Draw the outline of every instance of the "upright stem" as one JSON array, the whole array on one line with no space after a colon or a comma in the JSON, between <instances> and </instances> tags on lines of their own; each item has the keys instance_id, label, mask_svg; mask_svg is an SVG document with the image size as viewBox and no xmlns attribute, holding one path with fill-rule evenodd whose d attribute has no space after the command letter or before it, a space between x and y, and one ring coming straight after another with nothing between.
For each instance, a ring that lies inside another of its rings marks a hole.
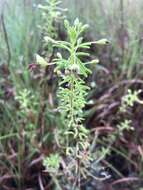
<instances>
[{"instance_id":1,"label":"upright stem","mask_svg":"<svg viewBox=\"0 0 143 190\"><path fill-rule=\"evenodd\" d=\"M74 123L74 106L73 108L74 102L73 103L74 99L73 97L74 95L74 76L75 78L73 71L70 72L71 77L70 86L71 95L70 99L71 97L70 102L70 110L71 108L70 113L70 126L68 127L71 127ZM71 51L71 55L70 56L71 60L70 61L70 65L73 65L75 62L75 57L74 59L75 55L74 57L75 52L74 47L75 49L74 45L75 47L74 41L72 44Z\"/></svg>"},{"instance_id":2,"label":"upright stem","mask_svg":"<svg viewBox=\"0 0 143 190\"><path fill-rule=\"evenodd\" d=\"M75 84L75 80L74 82L76 75L75 77L75 73L71 70L71 79L70 84L71 96L70 105L71 103L70 108L71 108L70 113L70 125L73 126L74 124L74 127L78 127L76 125L76 118L74 118L74 94ZM75 53L75 44L73 41L71 52L71 61L70 63L71 65L76 64ZM80 173L80 160L81 159L77 158L77 169L76 176L78 176L77 179L76 184L74 184L80 186L80 177L79 179ZM76 155L80 154L79 153L78 139L76 139Z\"/></svg>"}]
</instances>

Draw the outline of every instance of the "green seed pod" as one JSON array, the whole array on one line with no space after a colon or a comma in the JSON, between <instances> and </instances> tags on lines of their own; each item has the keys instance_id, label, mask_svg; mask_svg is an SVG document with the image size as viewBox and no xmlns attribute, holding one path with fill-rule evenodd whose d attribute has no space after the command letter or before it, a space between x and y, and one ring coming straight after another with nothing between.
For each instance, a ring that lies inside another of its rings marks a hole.
<instances>
[{"instance_id":1,"label":"green seed pod","mask_svg":"<svg viewBox=\"0 0 143 190\"><path fill-rule=\"evenodd\" d=\"M107 45L111 43L106 39L102 39L94 42L91 43L94 43L98 45Z\"/></svg>"}]
</instances>

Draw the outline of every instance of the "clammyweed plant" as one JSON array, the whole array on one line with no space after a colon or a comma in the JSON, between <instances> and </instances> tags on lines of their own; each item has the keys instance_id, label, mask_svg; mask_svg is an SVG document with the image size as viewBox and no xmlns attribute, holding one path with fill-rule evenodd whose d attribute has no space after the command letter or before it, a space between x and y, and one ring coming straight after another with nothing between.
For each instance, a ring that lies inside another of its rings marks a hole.
<instances>
[{"instance_id":1,"label":"clammyweed plant","mask_svg":"<svg viewBox=\"0 0 143 190\"><path fill-rule=\"evenodd\" d=\"M80 178L85 178L90 175L90 178L92 175L87 171L94 159L91 154L90 145L89 130L84 127L83 120L84 122L83 109L86 104L86 97L90 88L86 84L85 79L93 72L89 69L91 64L95 64L99 62L97 59L86 62L82 61L84 57L88 57L90 54L85 51L89 49L92 44L106 44L109 42L105 39L100 40L92 42L83 42L83 38L82 35L88 27L87 25L83 25L77 18L73 23L72 27L66 19L64 23L67 33L68 41L57 41L48 36L45 37L45 41L53 44L53 46L60 49L64 49L64 55L58 52L57 54L57 58L54 59L53 62L56 66L55 71L60 78L60 80L57 95L59 104L58 109L61 116L64 125L59 127L56 131L55 137L58 147L59 147L57 155L58 154L56 162L54 162L55 166L58 166L62 156L67 159L66 166L69 170L68 172L74 173L75 181L75 185L80 182ZM50 156L44 159L44 164L48 170L49 166L51 166Z\"/></svg>"},{"instance_id":2,"label":"clammyweed plant","mask_svg":"<svg viewBox=\"0 0 143 190\"><path fill-rule=\"evenodd\" d=\"M123 136L123 133L126 129L126 131L130 130L134 130L134 128L132 126L132 120L126 119L122 122L121 122L117 125L118 133L118 134Z\"/></svg>"},{"instance_id":3,"label":"clammyweed plant","mask_svg":"<svg viewBox=\"0 0 143 190\"><path fill-rule=\"evenodd\" d=\"M23 112L27 112L29 110L33 103L34 97L34 95L32 95L31 91L27 89L22 89L24 90L19 91L19 93L17 93L16 98L15 96L16 101L17 99L20 105L20 110Z\"/></svg>"},{"instance_id":4,"label":"clammyweed plant","mask_svg":"<svg viewBox=\"0 0 143 190\"><path fill-rule=\"evenodd\" d=\"M88 145L87 138L88 134L88 130L84 127L82 123L84 119L83 116L83 109L86 103L86 99L85 98L89 89L86 84L83 78L88 76L91 72L87 65L97 63L99 60L93 60L89 62L83 63L81 59L82 56L90 56L80 49L89 49L92 42L82 42L83 38L79 36L84 32L88 25L82 25L77 18L72 27L66 19L65 25L69 39L69 42L65 41L58 41L54 42L55 46L64 49L68 52L68 58L63 58L61 54L57 53L58 58L54 60L56 64L55 72L59 74L61 78L59 85L58 95L59 103L59 109L58 107L60 113L63 118L65 127L62 133L66 136L65 140L66 146L66 154L72 154L76 157L80 157L80 149L86 149ZM79 142L75 144L74 142ZM49 38L45 38L46 40ZM71 145L70 140L72 143Z\"/></svg>"},{"instance_id":5,"label":"clammyweed plant","mask_svg":"<svg viewBox=\"0 0 143 190\"><path fill-rule=\"evenodd\" d=\"M58 154L54 153L56 154L51 154L50 156L45 158L43 162L43 164L48 172L52 173L56 173L58 171L60 164L60 159L59 154Z\"/></svg>"},{"instance_id":6,"label":"clammyweed plant","mask_svg":"<svg viewBox=\"0 0 143 190\"><path fill-rule=\"evenodd\" d=\"M20 110L20 112L25 113L29 112L30 111L37 111L33 109L38 105L37 98L33 95L32 91L31 91L27 89L24 89L20 91L16 94L15 99L16 100L19 102Z\"/></svg>"}]
</instances>

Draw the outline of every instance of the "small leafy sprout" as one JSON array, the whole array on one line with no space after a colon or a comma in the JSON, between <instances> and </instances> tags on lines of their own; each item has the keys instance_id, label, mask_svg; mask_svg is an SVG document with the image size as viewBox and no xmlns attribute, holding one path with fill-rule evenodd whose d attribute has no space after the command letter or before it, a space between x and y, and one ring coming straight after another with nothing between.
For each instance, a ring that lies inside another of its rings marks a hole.
<instances>
[{"instance_id":1,"label":"small leafy sprout","mask_svg":"<svg viewBox=\"0 0 143 190\"><path fill-rule=\"evenodd\" d=\"M136 91L132 91L130 88L128 91L128 94L122 97L120 111L122 112L126 112L128 107L133 107L134 103L138 103L143 104L143 101L140 100L139 97L138 97L141 92L141 90Z\"/></svg>"},{"instance_id":2,"label":"small leafy sprout","mask_svg":"<svg viewBox=\"0 0 143 190\"><path fill-rule=\"evenodd\" d=\"M133 122L130 120L126 120L128 119L125 120L118 125L117 126L118 129L120 134L122 135L122 134L126 129L126 131L133 130L134 130L134 129L131 124Z\"/></svg>"},{"instance_id":3,"label":"small leafy sprout","mask_svg":"<svg viewBox=\"0 0 143 190\"><path fill-rule=\"evenodd\" d=\"M104 148L106 147L101 147L101 148L97 150L96 154L97 160L96 158L96 163L98 163L106 157L106 155L110 154L110 150L109 147Z\"/></svg>"},{"instance_id":4,"label":"small leafy sprout","mask_svg":"<svg viewBox=\"0 0 143 190\"><path fill-rule=\"evenodd\" d=\"M15 97L15 99L19 104L19 109L17 113L17 115L19 119L19 121L23 123L22 127L23 135L26 135L28 141L29 140L32 144L32 141L35 135L36 121L37 115L38 101L37 97L39 96L34 96L32 92L33 91L31 91L27 89L22 89L24 90L20 90Z\"/></svg>"},{"instance_id":5,"label":"small leafy sprout","mask_svg":"<svg viewBox=\"0 0 143 190\"><path fill-rule=\"evenodd\" d=\"M133 91L130 89L129 89L127 94L126 95L122 97L121 102L120 112L127 112L128 108L132 108L133 107L135 103L143 104L143 101L139 99L139 95L141 92L141 90L135 91L137 90ZM134 129L131 125L132 121L127 119L125 120L119 124L117 126L120 135L123 135L123 131L128 130L134 130Z\"/></svg>"},{"instance_id":6,"label":"small leafy sprout","mask_svg":"<svg viewBox=\"0 0 143 190\"><path fill-rule=\"evenodd\" d=\"M43 165L45 166L47 172L48 171L50 173L57 173L59 169L60 165L60 158L59 154L55 153L56 154L52 154L48 157L45 157L43 161Z\"/></svg>"},{"instance_id":7,"label":"small leafy sprout","mask_svg":"<svg viewBox=\"0 0 143 190\"><path fill-rule=\"evenodd\" d=\"M32 101L34 104L33 100L35 99L34 96L35 95L32 95L31 91L30 91L26 89L20 91L19 92L16 96L15 99L18 100L18 101L20 105L20 109L24 111L27 111L32 105Z\"/></svg>"}]
</instances>

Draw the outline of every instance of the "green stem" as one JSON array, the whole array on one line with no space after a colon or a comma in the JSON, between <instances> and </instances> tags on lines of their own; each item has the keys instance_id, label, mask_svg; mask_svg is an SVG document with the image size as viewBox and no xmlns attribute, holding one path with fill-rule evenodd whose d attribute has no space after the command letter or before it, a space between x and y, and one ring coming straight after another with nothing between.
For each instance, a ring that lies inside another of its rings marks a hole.
<instances>
[{"instance_id":1,"label":"green stem","mask_svg":"<svg viewBox=\"0 0 143 190\"><path fill-rule=\"evenodd\" d=\"M14 133L6 135L5 135L1 137L0 136L0 140L4 140L8 138L13 137L18 135L18 133Z\"/></svg>"},{"instance_id":2,"label":"green stem","mask_svg":"<svg viewBox=\"0 0 143 190\"><path fill-rule=\"evenodd\" d=\"M71 93L70 106L71 110L70 108L70 120L71 126L70 126L71 128L74 122L74 106L73 108L74 102L74 97L73 99L74 95L74 77L72 73L71 78L71 82L70 87Z\"/></svg>"}]
</instances>

